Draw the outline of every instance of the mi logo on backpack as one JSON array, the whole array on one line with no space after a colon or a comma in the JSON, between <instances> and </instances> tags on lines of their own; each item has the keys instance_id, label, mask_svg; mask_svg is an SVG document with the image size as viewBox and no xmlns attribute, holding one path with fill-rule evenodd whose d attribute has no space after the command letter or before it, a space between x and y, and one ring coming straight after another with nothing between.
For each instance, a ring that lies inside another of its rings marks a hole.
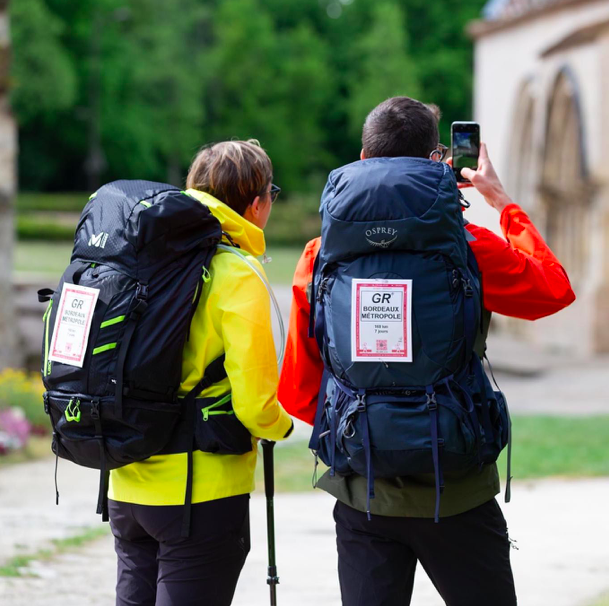
<instances>
[{"instance_id":1,"label":"mi logo on backpack","mask_svg":"<svg viewBox=\"0 0 609 606\"><path fill-rule=\"evenodd\" d=\"M89 246L93 246L104 249L108 238L109 234L104 232L99 233L101 234L96 235L92 235L88 243Z\"/></svg>"}]
</instances>

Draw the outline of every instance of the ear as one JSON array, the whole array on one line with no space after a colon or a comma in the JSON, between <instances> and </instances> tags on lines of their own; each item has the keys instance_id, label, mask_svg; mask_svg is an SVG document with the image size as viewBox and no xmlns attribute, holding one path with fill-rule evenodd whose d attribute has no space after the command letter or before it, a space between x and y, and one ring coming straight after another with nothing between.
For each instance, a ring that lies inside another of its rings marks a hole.
<instances>
[{"instance_id":1,"label":"ear","mask_svg":"<svg viewBox=\"0 0 609 606\"><path fill-rule=\"evenodd\" d=\"M256 197L253 201L250 207L252 214L256 219L260 216L261 208L262 202L261 204L260 196L256 196Z\"/></svg>"},{"instance_id":2,"label":"ear","mask_svg":"<svg viewBox=\"0 0 609 606\"><path fill-rule=\"evenodd\" d=\"M261 212L261 203L260 196L257 196L253 201L246 209L243 215L244 218L253 223L255 223L260 216Z\"/></svg>"},{"instance_id":3,"label":"ear","mask_svg":"<svg viewBox=\"0 0 609 606\"><path fill-rule=\"evenodd\" d=\"M360 158L361 160L365 160L366 158L366 156L363 148L360 153Z\"/></svg>"}]
</instances>

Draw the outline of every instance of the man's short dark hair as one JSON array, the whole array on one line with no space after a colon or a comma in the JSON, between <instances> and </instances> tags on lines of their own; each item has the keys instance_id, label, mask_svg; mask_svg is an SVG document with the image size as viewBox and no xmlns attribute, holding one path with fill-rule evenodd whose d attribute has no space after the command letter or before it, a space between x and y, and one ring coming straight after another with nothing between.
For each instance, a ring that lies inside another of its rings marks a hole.
<instances>
[{"instance_id":1,"label":"man's short dark hair","mask_svg":"<svg viewBox=\"0 0 609 606\"><path fill-rule=\"evenodd\" d=\"M438 124L439 116L439 108L433 105L429 106L409 97L402 96L390 98L377 106L369 113L363 127L362 142L365 158L380 157L400 157L404 156L428 158L430 154L437 146L439 142Z\"/></svg>"}]
</instances>

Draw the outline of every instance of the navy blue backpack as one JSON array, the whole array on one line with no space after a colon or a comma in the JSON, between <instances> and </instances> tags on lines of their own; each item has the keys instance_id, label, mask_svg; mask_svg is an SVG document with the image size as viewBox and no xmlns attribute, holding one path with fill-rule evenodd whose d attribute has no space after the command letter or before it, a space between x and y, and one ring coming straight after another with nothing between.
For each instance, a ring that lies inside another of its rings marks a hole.
<instances>
[{"instance_id":1,"label":"navy blue backpack","mask_svg":"<svg viewBox=\"0 0 609 606\"><path fill-rule=\"evenodd\" d=\"M335 475L360 474L368 479L368 516L374 492L374 479L435 473L436 497L435 518L438 522L444 471L464 470L494 462L510 439L510 421L504 394L492 389L474 345L483 328L479 269L467 241L473 237L466 231L454 172L445 164L421 158L369 158L332 171L321 200L322 243L315 265L311 301L311 335L316 337L325 367L311 447ZM509 497L509 469L506 501Z\"/></svg>"}]
</instances>

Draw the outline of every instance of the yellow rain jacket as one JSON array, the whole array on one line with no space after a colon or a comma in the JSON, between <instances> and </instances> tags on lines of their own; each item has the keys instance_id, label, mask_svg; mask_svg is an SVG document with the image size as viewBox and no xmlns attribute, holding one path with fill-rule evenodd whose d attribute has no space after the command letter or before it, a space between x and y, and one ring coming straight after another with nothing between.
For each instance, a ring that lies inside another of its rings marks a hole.
<instances>
[{"instance_id":1,"label":"yellow rain jacket","mask_svg":"<svg viewBox=\"0 0 609 606\"><path fill-rule=\"evenodd\" d=\"M203 391L199 397L216 397L231 393L235 414L253 436L276 441L285 438L293 422L277 401L278 368L271 328L270 299L266 287L245 261L229 251L218 250L210 266L211 280L206 283L191 325L190 338L184 350L180 394L186 395L202 377L205 369L213 360L225 353L225 368L229 377ZM185 497L187 468L187 453L154 456L139 462L111 471L109 499L146 505L182 505ZM193 504L247 493L254 489L254 474L257 457L256 441L253 450L243 455L219 455L195 450L193 457ZM186 192L204 203L221 223L223 229L258 268L265 272L255 257L265 253L264 232L226 205L208 194L191 189Z\"/></svg>"}]
</instances>

